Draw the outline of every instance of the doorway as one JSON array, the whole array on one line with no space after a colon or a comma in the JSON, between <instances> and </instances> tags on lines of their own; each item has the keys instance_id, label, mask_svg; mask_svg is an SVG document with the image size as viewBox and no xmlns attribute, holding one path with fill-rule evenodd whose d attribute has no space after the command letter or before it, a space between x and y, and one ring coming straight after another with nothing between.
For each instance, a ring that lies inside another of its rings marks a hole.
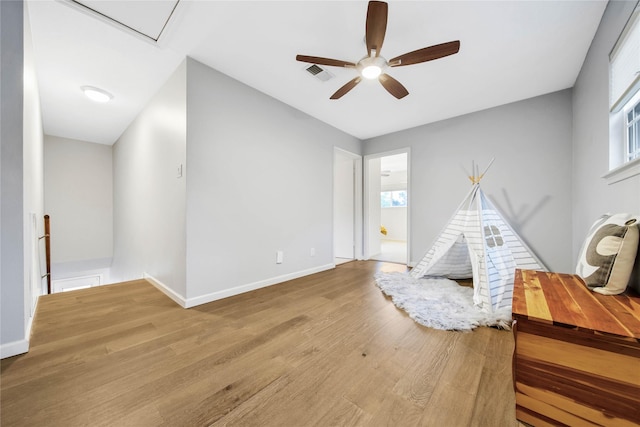
<instances>
[{"instance_id":1,"label":"doorway","mask_svg":"<svg viewBox=\"0 0 640 427\"><path fill-rule=\"evenodd\" d=\"M333 187L334 203L334 261L336 265L362 258L362 202L362 156L340 149L336 147L334 151L334 183Z\"/></svg>"},{"instance_id":2,"label":"doorway","mask_svg":"<svg viewBox=\"0 0 640 427\"><path fill-rule=\"evenodd\" d=\"M365 251L365 258L370 259L404 264L408 264L409 256L409 148L390 152L371 155L365 157Z\"/></svg>"}]
</instances>

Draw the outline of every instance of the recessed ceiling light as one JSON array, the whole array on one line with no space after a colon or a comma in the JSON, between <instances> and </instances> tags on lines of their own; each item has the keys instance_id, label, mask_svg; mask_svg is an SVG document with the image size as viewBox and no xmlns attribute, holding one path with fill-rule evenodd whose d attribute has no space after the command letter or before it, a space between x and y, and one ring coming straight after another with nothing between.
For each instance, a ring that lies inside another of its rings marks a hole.
<instances>
[{"instance_id":1,"label":"recessed ceiling light","mask_svg":"<svg viewBox=\"0 0 640 427\"><path fill-rule=\"evenodd\" d=\"M108 92L96 87L90 86L82 86L81 89L86 96L90 99L96 102L105 103L109 101L113 98L113 95Z\"/></svg>"}]
</instances>

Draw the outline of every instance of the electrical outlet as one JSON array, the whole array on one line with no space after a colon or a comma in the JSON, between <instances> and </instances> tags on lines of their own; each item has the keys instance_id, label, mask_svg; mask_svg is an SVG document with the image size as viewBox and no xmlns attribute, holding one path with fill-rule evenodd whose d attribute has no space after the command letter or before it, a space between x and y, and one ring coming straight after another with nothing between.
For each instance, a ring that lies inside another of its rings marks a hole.
<instances>
[{"instance_id":1,"label":"electrical outlet","mask_svg":"<svg viewBox=\"0 0 640 427\"><path fill-rule=\"evenodd\" d=\"M276 254L276 263L278 264L282 264L283 262L283 251L277 251Z\"/></svg>"},{"instance_id":2,"label":"electrical outlet","mask_svg":"<svg viewBox=\"0 0 640 427\"><path fill-rule=\"evenodd\" d=\"M315 248L311 247L313 248L310 248L310 256L313 257L317 254L316 253Z\"/></svg>"},{"instance_id":3,"label":"electrical outlet","mask_svg":"<svg viewBox=\"0 0 640 427\"><path fill-rule=\"evenodd\" d=\"M183 176L183 166L181 163L177 168L177 178L179 178Z\"/></svg>"}]
</instances>

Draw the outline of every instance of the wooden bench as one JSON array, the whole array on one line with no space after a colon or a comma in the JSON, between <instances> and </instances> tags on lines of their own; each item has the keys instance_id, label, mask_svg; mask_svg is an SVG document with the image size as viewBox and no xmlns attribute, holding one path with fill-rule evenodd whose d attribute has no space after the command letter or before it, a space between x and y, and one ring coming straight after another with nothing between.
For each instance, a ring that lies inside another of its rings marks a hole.
<instances>
[{"instance_id":1,"label":"wooden bench","mask_svg":"<svg viewBox=\"0 0 640 427\"><path fill-rule=\"evenodd\" d=\"M625 294L614 296L600 295L589 290L579 276L526 270L516 270L513 299L514 338L513 375L516 398L516 418L533 426L554 425L576 425L640 426L640 296Z\"/></svg>"}]
</instances>

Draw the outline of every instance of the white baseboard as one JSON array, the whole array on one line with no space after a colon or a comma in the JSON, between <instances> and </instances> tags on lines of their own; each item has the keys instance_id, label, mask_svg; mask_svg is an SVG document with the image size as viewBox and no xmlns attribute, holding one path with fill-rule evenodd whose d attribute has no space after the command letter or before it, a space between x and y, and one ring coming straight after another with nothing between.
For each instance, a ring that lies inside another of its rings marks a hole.
<instances>
[{"instance_id":1,"label":"white baseboard","mask_svg":"<svg viewBox=\"0 0 640 427\"><path fill-rule=\"evenodd\" d=\"M145 272L142 277L149 282L183 308L187 308L185 298L178 294L161 281L157 279Z\"/></svg>"},{"instance_id":2,"label":"white baseboard","mask_svg":"<svg viewBox=\"0 0 640 427\"><path fill-rule=\"evenodd\" d=\"M186 308L189 308L221 299L258 289L309 275L335 268L335 264L331 263L316 267L275 277L268 279L223 290L192 298L188 298L186 302Z\"/></svg>"},{"instance_id":3,"label":"white baseboard","mask_svg":"<svg viewBox=\"0 0 640 427\"><path fill-rule=\"evenodd\" d=\"M29 349L29 340L23 339L0 345L0 359L3 359L9 357L15 356L20 354L27 353Z\"/></svg>"},{"instance_id":4,"label":"white baseboard","mask_svg":"<svg viewBox=\"0 0 640 427\"><path fill-rule=\"evenodd\" d=\"M26 328L25 333L25 339L19 340L4 344L0 344L0 359L2 359L26 353L29 351L30 345L30 339L34 316L29 316L27 320ZM35 315L39 301L39 295L36 301L35 306L33 310L34 315Z\"/></svg>"}]
</instances>

